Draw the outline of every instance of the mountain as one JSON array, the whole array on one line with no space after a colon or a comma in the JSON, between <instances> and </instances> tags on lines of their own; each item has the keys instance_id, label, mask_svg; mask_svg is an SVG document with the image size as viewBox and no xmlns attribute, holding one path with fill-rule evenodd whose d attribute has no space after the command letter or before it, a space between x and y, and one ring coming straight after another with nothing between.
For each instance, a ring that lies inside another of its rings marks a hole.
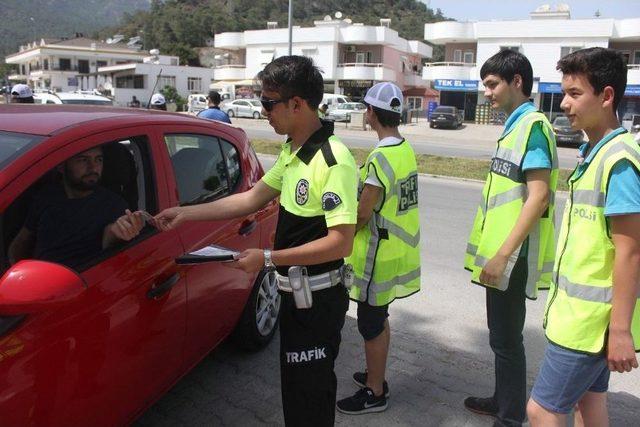
<instances>
[{"instance_id":1,"label":"mountain","mask_svg":"<svg viewBox=\"0 0 640 427\"><path fill-rule=\"evenodd\" d=\"M143 33L145 48L158 48L162 53L180 56L182 62L192 65L198 65L198 56L193 48L207 45L216 33L266 28L266 21L277 21L280 27L287 27L288 0L152 0L150 9L126 15L120 26L107 29L101 33L103 38L118 32L131 37ZM367 24L379 25L380 18L391 18L391 27L399 32L400 36L412 40L424 40L424 23L448 20L439 10L432 10L419 0L293 0L293 17L294 25L305 26L313 25L313 20L319 20L338 11L342 12L343 17ZM442 49L435 49L434 56L438 56Z\"/></svg>"},{"instance_id":2,"label":"mountain","mask_svg":"<svg viewBox=\"0 0 640 427\"><path fill-rule=\"evenodd\" d=\"M0 8L0 57L18 50L20 45L41 38L55 38L64 36L69 37L78 32L90 37L103 27L117 25L125 14L130 14L140 10L148 10L150 6L149 0L2 0Z\"/></svg>"}]
</instances>

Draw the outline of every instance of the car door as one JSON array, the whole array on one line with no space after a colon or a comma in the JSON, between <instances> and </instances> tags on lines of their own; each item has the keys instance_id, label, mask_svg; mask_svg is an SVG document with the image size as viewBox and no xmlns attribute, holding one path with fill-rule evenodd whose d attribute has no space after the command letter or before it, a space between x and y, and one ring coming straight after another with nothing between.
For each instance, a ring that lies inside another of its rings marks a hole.
<instances>
[{"instance_id":1,"label":"car door","mask_svg":"<svg viewBox=\"0 0 640 427\"><path fill-rule=\"evenodd\" d=\"M58 309L28 315L24 324L12 337L21 343L24 357L15 359L12 364L3 363L0 369L0 388L6 399L0 402L0 413L9 414L16 419L29 420L29 425L66 426L109 426L127 424L143 408L158 397L182 372L183 348L186 326L186 292L184 272L173 260L183 252L177 232L160 233L147 226L137 238L108 249L77 270L87 286L81 296ZM133 188L142 189L138 195L139 207L154 213L169 204L163 162L157 162L158 150L149 137L150 129L139 127L101 133L73 140L32 165L3 191L2 200L15 200L31 186L65 160L88 149L108 143L118 144L130 152L135 164ZM122 172L126 163L114 164L117 172ZM106 152L103 178L108 174ZM65 141L63 133L56 138ZM3 414L3 424L8 420Z\"/></svg>"},{"instance_id":2,"label":"car door","mask_svg":"<svg viewBox=\"0 0 640 427\"><path fill-rule=\"evenodd\" d=\"M173 170L173 180L169 185L170 192L176 205L191 205L205 203L249 188L250 174L239 145L231 136L210 129L187 127L163 132L169 165ZM188 333L186 338L185 363L193 363L206 354L228 334L237 321L255 276L231 268L219 261L187 266L188 307L187 312ZM217 221L181 223L177 230L186 252L190 252L211 244L220 245L237 251L260 246L260 230L256 214L250 214L239 218Z\"/></svg>"},{"instance_id":3,"label":"car door","mask_svg":"<svg viewBox=\"0 0 640 427\"><path fill-rule=\"evenodd\" d=\"M248 105L246 101L237 101L235 102L236 110L236 115L239 117L247 117L248 115Z\"/></svg>"}]
</instances>

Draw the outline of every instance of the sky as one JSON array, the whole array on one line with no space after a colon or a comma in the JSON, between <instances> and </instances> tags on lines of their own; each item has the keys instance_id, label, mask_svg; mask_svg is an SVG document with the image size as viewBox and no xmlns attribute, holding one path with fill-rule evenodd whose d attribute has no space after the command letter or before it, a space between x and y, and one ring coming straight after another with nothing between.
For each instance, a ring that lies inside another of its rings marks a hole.
<instances>
[{"instance_id":1,"label":"sky","mask_svg":"<svg viewBox=\"0 0 640 427\"><path fill-rule=\"evenodd\" d=\"M602 18L623 18L640 17L640 0L568 0L560 1L554 0L550 1L540 0L482 0L421 0L432 9L441 9L445 16L461 21L521 19L528 19L529 13L542 4L549 4L554 10L557 3L564 3L570 6L571 18L593 18L595 11L599 10Z\"/></svg>"}]
</instances>

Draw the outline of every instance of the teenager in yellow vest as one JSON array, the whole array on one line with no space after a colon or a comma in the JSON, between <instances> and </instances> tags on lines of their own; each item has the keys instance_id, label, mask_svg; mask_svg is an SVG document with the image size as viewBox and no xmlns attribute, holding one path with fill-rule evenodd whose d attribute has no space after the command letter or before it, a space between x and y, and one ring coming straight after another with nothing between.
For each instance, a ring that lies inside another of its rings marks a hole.
<instances>
[{"instance_id":1,"label":"teenager in yellow vest","mask_svg":"<svg viewBox=\"0 0 640 427\"><path fill-rule=\"evenodd\" d=\"M365 342L367 371L353 373L353 380L361 388L353 395L337 402L338 411L349 414L358 414L383 411L387 408L388 386L385 380L385 373L390 337L389 323L387 319L389 304L397 298L403 298L420 291L420 230L418 206L418 178L415 154L410 144L398 132L404 97L399 87L393 83L381 82L370 88L364 99L367 106L366 119L377 134L379 141L360 170L360 185L356 231L352 254L345 260L353 266L354 283L350 291L350 298L357 302L357 319L358 329Z\"/></svg>"},{"instance_id":2,"label":"teenager in yellow vest","mask_svg":"<svg viewBox=\"0 0 640 427\"><path fill-rule=\"evenodd\" d=\"M640 247L640 147L618 122L616 112L625 91L628 70L621 54L614 50L602 48L588 48L567 55L558 62L557 69L563 73L562 86L565 96L560 104L574 128L586 131L589 142L580 148L581 161L569 180L570 189L558 242L552 287L549 293L544 325L549 343L526 410L532 426L566 426L566 416L577 406L577 425L609 426L606 398L610 371L628 372L639 366L635 352L640 350Z\"/></svg>"},{"instance_id":3,"label":"teenager in yellow vest","mask_svg":"<svg viewBox=\"0 0 640 427\"><path fill-rule=\"evenodd\" d=\"M495 355L495 389L492 397L468 397L464 402L465 407L473 412L496 417L495 426L520 426L524 420L526 409L526 365L522 331L525 319L525 297L535 298L537 286L548 285L553 264L553 251L555 246L553 221L554 207L553 197L557 181L557 155L552 128L545 116L539 112L529 100L533 82L533 69L525 56L512 50L504 50L489 58L480 69L486 96L493 108L504 110L508 115L503 134L498 141L467 248L464 267L472 272L472 282L486 287L486 299L490 346Z\"/></svg>"}]
</instances>

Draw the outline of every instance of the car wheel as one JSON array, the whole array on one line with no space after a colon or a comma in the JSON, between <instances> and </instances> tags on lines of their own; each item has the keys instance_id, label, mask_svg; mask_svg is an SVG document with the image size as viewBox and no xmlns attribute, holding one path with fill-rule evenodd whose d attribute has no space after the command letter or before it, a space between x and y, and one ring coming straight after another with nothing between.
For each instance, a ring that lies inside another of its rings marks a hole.
<instances>
[{"instance_id":1,"label":"car wheel","mask_svg":"<svg viewBox=\"0 0 640 427\"><path fill-rule=\"evenodd\" d=\"M231 109L227 111L227 115L230 117L234 117L235 113L234 115L233 109L232 111Z\"/></svg>"},{"instance_id":2,"label":"car wheel","mask_svg":"<svg viewBox=\"0 0 640 427\"><path fill-rule=\"evenodd\" d=\"M280 305L280 298L277 285L276 272L263 270L259 274L256 280L242 315L234 332L233 336L238 345L246 350L253 351L261 349L269 343L274 335L278 325Z\"/></svg>"},{"instance_id":3,"label":"car wheel","mask_svg":"<svg viewBox=\"0 0 640 427\"><path fill-rule=\"evenodd\" d=\"M435 128L435 125L433 123L430 123L430 128L433 128L431 129Z\"/></svg>"},{"instance_id":4,"label":"car wheel","mask_svg":"<svg viewBox=\"0 0 640 427\"><path fill-rule=\"evenodd\" d=\"M260 119L260 113L258 112L254 112L253 114L253 118L256 119Z\"/></svg>"}]
</instances>

